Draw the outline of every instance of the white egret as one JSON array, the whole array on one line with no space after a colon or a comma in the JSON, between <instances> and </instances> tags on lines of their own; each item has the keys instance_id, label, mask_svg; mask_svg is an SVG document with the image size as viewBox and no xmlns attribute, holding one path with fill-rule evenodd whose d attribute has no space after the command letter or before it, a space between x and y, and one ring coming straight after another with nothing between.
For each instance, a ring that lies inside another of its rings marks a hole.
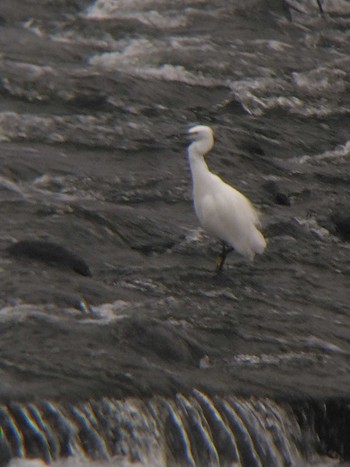
<instances>
[{"instance_id":1,"label":"white egret","mask_svg":"<svg viewBox=\"0 0 350 467\"><path fill-rule=\"evenodd\" d=\"M260 224L258 213L248 199L237 190L224 182L221 178L209 171L204 156L212 149L214 142L212 129L207 126L199 125L190 129L188 133L192 141L188 148L188 152L193 184L193 198L195 211L202 227L211 235L219 239L222 243L222 252L219 256L216 263L216 270L221 272L228 252L234 250L252 261L256 253L262 254L266 246L266 241L258 228Z\"/></svg>"}]
</instances>

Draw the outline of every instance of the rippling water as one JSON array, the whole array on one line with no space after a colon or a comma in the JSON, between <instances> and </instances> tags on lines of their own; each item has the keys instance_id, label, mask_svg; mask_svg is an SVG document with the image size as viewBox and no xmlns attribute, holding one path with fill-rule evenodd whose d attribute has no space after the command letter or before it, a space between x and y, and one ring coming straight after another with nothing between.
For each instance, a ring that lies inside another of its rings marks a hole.
<instances>
[{"instance_id":1,"label":"rippling water","mask_svg":"<svg viewBox=\"0 0 350 467\"><path fill-rule=\"evenodd\" d=\"M10 400L85 400L91 398L166 395L203 386L211 393L227 392L299 398L348 395L348 320L349 234L348 209L350 170L349 162L350 4L347 0L280 0L113 0L45 2L3 0L0 6L0 129L1 263L0 321L2 325L1 395L5 405ZM233 256L222 279L211 274L217 246L198 226L191 207L191 188L182 133L195 122L213 126L218 140L208 165L254 200L263 213L265 234L269 240L267 254L251 267ZM58 243L83 258L92 270L92 278L81 277L64 262L10 256L7 248L17 240L29 239ZM81 459L73 458L63 465L80 465ZM11 466L28 464L32 461L13 460Z\"/></svg>"}]
</instances>

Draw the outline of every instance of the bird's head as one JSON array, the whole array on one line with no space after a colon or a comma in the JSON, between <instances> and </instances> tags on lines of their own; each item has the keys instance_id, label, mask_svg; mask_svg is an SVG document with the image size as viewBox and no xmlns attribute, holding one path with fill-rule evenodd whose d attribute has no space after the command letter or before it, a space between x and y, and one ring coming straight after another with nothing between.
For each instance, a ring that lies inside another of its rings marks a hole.
<instances>
[{"instance_id":1,"label":"bird's head","mask_svg":"<svg viewBox=\"0 0 350 467\"><path fill-rule=\"evenodd\" d=\"M188 132L189 137L193 142L191 146L195 146L200 154L204 154L208 152L212 147L214 143L214 138L212 129L210 127L202 125L198 125L191 128Z\"/></svg>"}]
</instances>

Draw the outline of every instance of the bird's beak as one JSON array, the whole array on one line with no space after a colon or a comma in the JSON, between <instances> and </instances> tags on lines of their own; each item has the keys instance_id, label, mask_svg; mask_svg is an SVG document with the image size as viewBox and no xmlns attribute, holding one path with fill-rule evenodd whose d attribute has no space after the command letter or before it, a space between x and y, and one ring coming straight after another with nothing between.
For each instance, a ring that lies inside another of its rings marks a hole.
<instances>
[{"instance_id":1,"label":"bird's beak","mask_svg":"<svg viewBox=\"0 0 350 467\"><path fill-rule=\"evenodd\" d=\"M186 139L191 141L194 140L197 134L196 132L187 131L185 134L185 137Z\"/></svg>"},{"instance_id":2,"label":"bird's beak","mask_svg":"<svg viewBox=\"0 0 350 467\"><path fill-rule=\"evenodd\" d=\"M189 138L189 134L190 133L181 131L177 133L172 133L167 135L167 138L172 141L173 141L173 144L177 146L178 145L182 148L186 147L188 144Z\"/></svg>"},{"instance_id":3,"label":"bird's beak","mask_svg":"<svg viewBox=\"0 0 350 467\"><path fill-rule=\"evenodd\" d=\"M177 140L186 141L192 141L195 135L194 133L191 133L187 131L182 131L180 132L168 135L168 138Z\"/></svg>"}]
</instances>

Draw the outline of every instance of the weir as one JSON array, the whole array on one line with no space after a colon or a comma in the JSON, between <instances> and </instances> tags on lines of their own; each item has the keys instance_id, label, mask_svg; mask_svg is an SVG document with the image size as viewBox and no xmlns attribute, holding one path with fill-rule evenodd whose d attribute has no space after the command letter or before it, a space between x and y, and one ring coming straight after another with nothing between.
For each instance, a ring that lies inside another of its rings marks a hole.
<instances>
[{"instance_id":1,"label":"weir","mask_svg":"<svg viewBox=\"0 0 350 467\"><path fill-rule=\"evenodd\" d=\"M321 424L325 438L326 428L317 419L315 407L298 405L299 409L293 409L292 405L276 402L268 398L212 397L198 390L189 395L178 394L174 399L155 397L148 400L132 399L120 400L105 398L72 405L46 401L26 404L12 403L0 407L1 440L0 447L0 465L7 465L12 458L31 459L41 459L48 464L74 457L81 459L111 463L115 465L127 465L131 464L159 466L232 466L255 467L306 466L310 459L316 457L316 450L321 448L322 442L319 437Z\"/></svg>"}]
</instances>

